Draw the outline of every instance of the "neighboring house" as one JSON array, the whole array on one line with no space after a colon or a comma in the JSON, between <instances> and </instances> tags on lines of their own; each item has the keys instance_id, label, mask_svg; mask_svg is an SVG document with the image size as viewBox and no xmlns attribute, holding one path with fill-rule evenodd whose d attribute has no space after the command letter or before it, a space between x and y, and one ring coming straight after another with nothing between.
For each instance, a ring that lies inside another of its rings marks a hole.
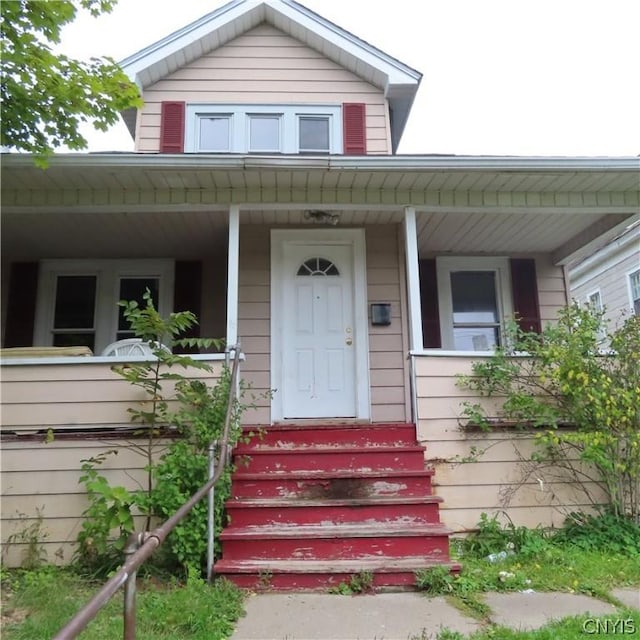
<instances>
[{"instance_id":1,"label":"neighboring house","mask_svg":"<svg viewBox=\"0 0 640 640\"><path fill-rule=\"evenodd\" d=\"M244 358L241 375L258 391L274 390L243 416L247 424L305 429L319 444L338 423L354 431L370 424L383 438L408 425L413 442L426 447L417 466L403 468L399 452L386 467L398 466L394 483L378 481L375 490L408 489L408 476L421 476L425 461L433 469L442 522L457 533L473 528L482 512L504 508L516 524L560 523L563 515L554 509L566 488L541 481L526 482L507 506L503 493L519 480L518 458L531 449L530 438L502 432L486 436L489 454L476 463L458 464L478 443L459 430L460 405L467 395L455 386L455 374L469 372L472 360L487 356L500 340L505 319L516 314L522 325L538 331L568 300L564 266L620 232L639 211L639 161L634 158L544 158L395 155L422 74L291 0L233 1L121 63L143 92L144 107L123 115L135 140L135 153L56 155L45 172L24 155L3 156L2 276L3 348L54 348L47 351L2 351L3 537L22 527L41 506L49 558L68 562L85 500L77 484L80 459L119 442L129 419L125 409L137 396L109 370L116 357L100 355L110 342L128 337L115 303L151 287L162 312L187 308L199 314L201 335L224 336L232 346L240 338ZM126 449L107 473L125 483L143 463ZM392 495L383 499L400 510L394 522L413 521L412 511ZM377 533L400 536L386 520ZM42 443L48 429L56 434L52 444ZM217 353L196 356L220 363ZM67 355L68 347L93 355ZM295 476L293 489L308 481Z\"/></svg>"},{"instance_id":2,"label":"neighboring house","mask_svg":"<svg viewBox=\"0 0 640 640\"><path fill-rule=\"evenodd\" d=\"M603 311L611 331L631 314L640 315L640 223L636 221L615 238L584 259L569 266L568 270L571 298L581 304L591 304L595 309Z\"/></svg>"}]
</instances>

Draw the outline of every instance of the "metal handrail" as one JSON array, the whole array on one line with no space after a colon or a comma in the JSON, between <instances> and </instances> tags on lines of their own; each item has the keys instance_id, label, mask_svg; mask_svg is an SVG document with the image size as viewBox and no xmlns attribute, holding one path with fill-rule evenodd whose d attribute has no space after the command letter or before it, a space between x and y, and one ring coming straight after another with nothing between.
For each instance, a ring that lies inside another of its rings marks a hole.
<instances>
[{"instance_id":1,"label":"metal handrail","mask_svg":"<svg viewBox=\"0 0 640 640\"><path fill-rule=\"evenodd\" d=\"M103 586L100 590L58 633L52 640L73 640L95 617L98 613L116 593L120 587L125 586L123 619L124 623L123 636L124 640L135 640L135 585L137 570L154 552L164 541L169 534L176 526L213 488L225 468L230 457L229 442L230 428L237 391L240 354L240 346L229 347L227 352L233 351L233 362L230 383L229 399L221 441L219 458L220 462L211 478L181 507L163 524L149 532L134 533L129 537L124 551L126 559L122 566Z\"/></svg>"}]
</instances>

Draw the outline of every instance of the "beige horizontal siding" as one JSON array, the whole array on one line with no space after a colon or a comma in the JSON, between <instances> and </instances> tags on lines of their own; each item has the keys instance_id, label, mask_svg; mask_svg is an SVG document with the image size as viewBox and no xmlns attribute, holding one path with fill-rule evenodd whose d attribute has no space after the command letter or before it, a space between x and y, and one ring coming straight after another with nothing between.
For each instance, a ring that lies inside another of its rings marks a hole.
<instances>
[{"instance_id":1,"label":"beige horizontal siding","mask_svg":"<svg viewBox=\"0 0 640 640\"><path fill-rule=\"evenodd\" d=\"M426 461L435 468L434 491L444 499L441 509L441 518L446 525L460 532L474 528L482 512L506 514L516 525L533 526L540 524L547 526L560 526L568 510L590 507L577 485L563 481L561 472L551 469L537 470L535 477L528 475L522 461L529 459L536 446L531 433L512 430L477 433L464 431L460 425L463 401L478 402L478 397L456 386L456 374L470 375L472 359L461 356L418 356L415 361L417 404L417 428L419 441L426 446ZM474 457L472 462L461 462L470 456ZM488 406L490 415L496 412Z\"/></svg>"},{"instance_id":2,"label":"beige horizontal siding","mask_svg":"<svg viewBox=\"0 0 640 640\"><path fill-rule=\"evenodd\" d=\"M145 394L112 371L109 364L92 362L58 365L6 365L1 367L2 381L2 396L0 402L2 413L2 431L19 433L50 430L112 428L130 425L129 408L137 406L146 399ZM180 371L189 376L213 381L219 377L222 366L221 362L212 362L212 373L196 370ZM173 384L165 383L163 387L166 397L171 397Z\"/></svg>"},{"instance_id":3,"label":"beige horizontal siding","mask_svg":"<svg viewBox=\"0 0 640 640\"><path fill-rule=\"evenodd\" d=\"M346 102L364 102L367 106L367 144L369 154L391 154L387 105L383 92L300 42L269 25L263 24L173 73L144 91L144 104L139 118L135 150L143 152L155 152L159 151L160 107L162 101L177 100L189 103L224 104L339 104Z\"/></svg>"},{"instance_id":4,"label":"beige horizontal siding","mask_svg":"<svg viewBox=\"0 0 640 640\"><path fill-rule=\"evenodd\" d=\"M544 325L555 320L559 309L567 304L568 298L566 288L564 275L562 267L554 265L549 254L535 256L536 264L536 270L540 311L541 319Z\"/></svg>"},{"instance_id":5,"label":"beige horizontal siding","mask_svg":"<svg viewBox=\"0 0 640 640\"><path fill-rule=\"evenodd\" d=\"M0 454L2 473L1 531L3 551L3 560L9 566L20 566L28 549L27 544L18 544L19 534L36 527L48 563L65 564L72 560L78 534L81 528L82 515L88 504L84 488L79 482L83 460L93 457L112 449L117 451L117 455L109 455L98 469L112 483L132 490L139 489L146 480L146 458L132 448L133 440L113 439L68 440L62 435L49 443L29 438L3 442ZM160 455L167 443L160 442L154 448L154 456ZM136 440L141 445L146 441Z\"/></svg>"},{"instance_id":6,"label":"beige horizontal siding","mask_svg":"<svg viewBox=\"0 0 640 640\"><path fill-rule=\"evenodd\" d=\"M246 359L243 369L243 378L251 387L249 403L254 405L245 412L242 420L248 424L270 424L270 312L270 233L267 227L252 225L242 225L240 232L240 243L238 303L238 333Z\"/></svg>"}]
</instances>

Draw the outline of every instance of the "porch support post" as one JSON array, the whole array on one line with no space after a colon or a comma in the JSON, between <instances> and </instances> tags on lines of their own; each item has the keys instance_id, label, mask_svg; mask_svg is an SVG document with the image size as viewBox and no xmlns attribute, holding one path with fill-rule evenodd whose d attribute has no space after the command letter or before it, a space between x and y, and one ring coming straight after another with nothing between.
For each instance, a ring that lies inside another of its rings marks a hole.
<instances>
[{"instance_id":1,"label":"porch support post","mask_svg":"<svg viewBox=\"0 0 640 640\"><path fill-rule=\"evenodd\" d=\"M227 287L227 311L226 344L229 346L237 344L238 338L238 286L239 280L238 276L239 266L239 225L240 209L239 205L231 205L229 211L228 250Z\"/></svg>"},{"instance_id":2,"label":"porch support post","mask_svg":"<svg viewBox=\"0 0 640 640\"><path fill-rule=\"evenodd\" d=\"M418 246L416 219L415 207L405 207L404 214L404 230L405 250L409 321L410 351L422 351L423 345L419 273Z\"/></svg>"}]
</instances>

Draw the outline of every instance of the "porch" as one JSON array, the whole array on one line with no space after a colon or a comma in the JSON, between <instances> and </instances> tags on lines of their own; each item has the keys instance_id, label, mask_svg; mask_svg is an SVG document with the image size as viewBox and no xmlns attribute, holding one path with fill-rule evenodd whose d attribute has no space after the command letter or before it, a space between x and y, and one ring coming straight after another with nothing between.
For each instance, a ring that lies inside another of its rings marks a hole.
<instances>
[{"instance_id":1,"label":"porch","mask_svg":"<svg viewBox=\"0 0 640 640\"><path fill-rule=\"evenodd\" d=\"M549 322L568 299L563 264L627 225L639 207L636 174L623 162L616 170L585 162L564 167L560 161L418 158L291 158L147 157L100 156L55 158L45 173L22 158L9 157L4 169L2 235L3 347L56 344L56 335L91 334L94 355L121 333L116 302L123 294L122 282L158 282L161 312L190 309L200 316L200 336L224 337L232 345L240 338L245 358L241 374L256 392L256 406L244 415L245 423L268 425L301 417L276 404L285 379L277 373L283 345L274 340L283 323L275 293L274 232L299 230L345 244L341 236L360 235L362 250L346 260L355 275L345 291L352 294L359 322L340 340L361 349L352 414L336 416L349 423L415 423L419 443L426 446L425 461L436 469L436 492L443 497L442 521L458 532L475 525L480 512L504 507L502 490L518 479L513 434L490 436L495 445L484 461L460 466L456 460L469 454L470 442L456 424L462 398L455 384L455 373L467 371L473 358L481 357L508 309L532 308L521 292L535 293L537 322ZM66 562L84 502L77 484L81 459L93 451L124 445L112 430L129 424L126 408L137 398L109 369L114 360L96 355L77 359L2 359L3 471L6 497L3 501L4 537L38 518L36 508L44 505L43 527L51 533L46 543L51 560ZM496 277L491 302L497 321L471 345L481 351L462 351L456 346L450 292L442 278L452 257L489 260ZM57 278L91 274L103 282L98 298L108 311L86 326L56 327ZM530 483L507 508L516 523L554 522L550 491ZM123 454L113 472L125 482L135 481L137 463ZM390 305L389 323L372 322L373 304ZM526 261L528 275L518 288L514 261ZM335 225L319 223L311 212L324 212ZM44 443L49 429L56 435L52 444ZM215 363L220 354L199 354Z\"/></svg>"}]
</instances>

